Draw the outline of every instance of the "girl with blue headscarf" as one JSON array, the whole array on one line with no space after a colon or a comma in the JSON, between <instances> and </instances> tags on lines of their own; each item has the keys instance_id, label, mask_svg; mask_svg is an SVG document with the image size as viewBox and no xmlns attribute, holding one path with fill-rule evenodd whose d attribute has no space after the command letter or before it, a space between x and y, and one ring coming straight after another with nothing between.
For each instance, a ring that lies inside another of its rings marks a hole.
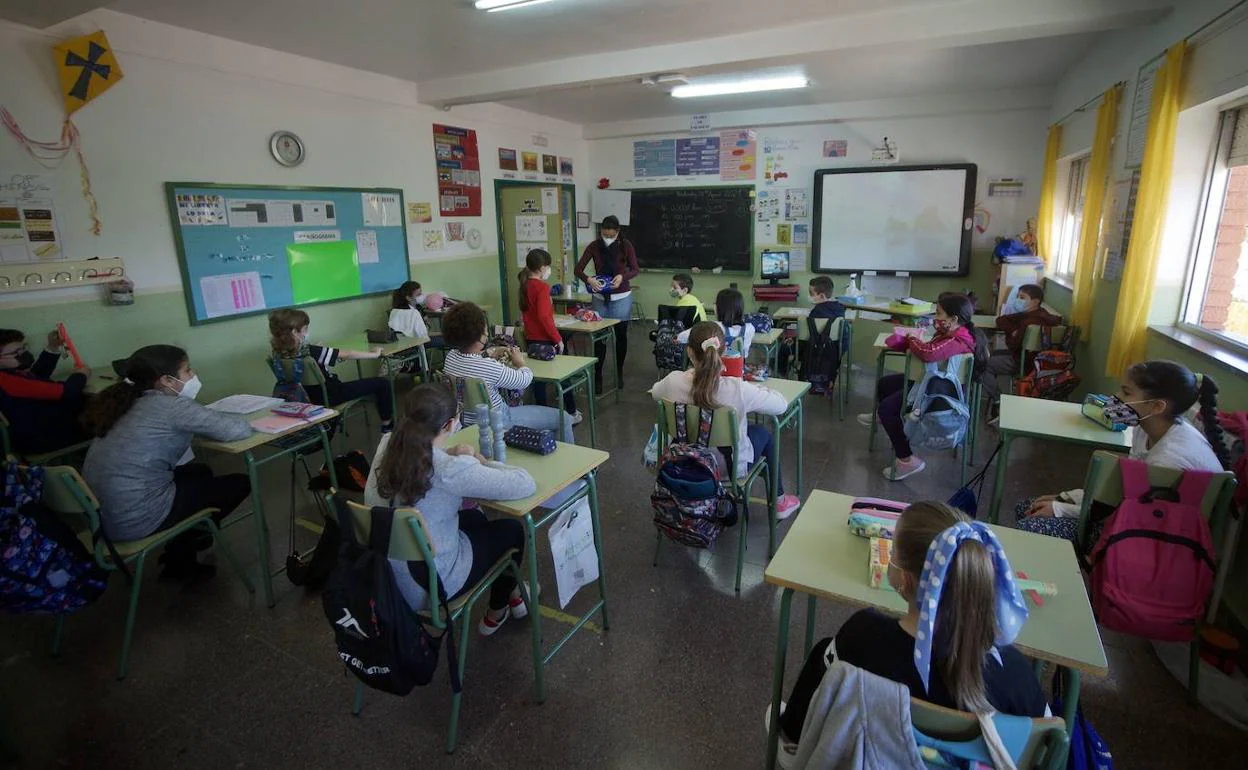
<instances>
[{"instance_id":1,"label":"girl with blue headscarf","mask_svg":"<svg viewBox=\"0 0 1248 770\"><path fill-rule=\"evenodd\" d=\"M912 695L937 705L974 712L998 711L1009 715L1045 717L1048 707L1029 660L1011 645L1027 618L1027 609L999 542L991 529L944 503L919 501L902 513L896 528L888 574L889 585L910 603L907 614L900 618L869 608L853 614L834 637L816 643L800 674L780 719L782 748L795 750L811 699L828 667L837 659L908 686Z\"/></svg>"}]
</instances>

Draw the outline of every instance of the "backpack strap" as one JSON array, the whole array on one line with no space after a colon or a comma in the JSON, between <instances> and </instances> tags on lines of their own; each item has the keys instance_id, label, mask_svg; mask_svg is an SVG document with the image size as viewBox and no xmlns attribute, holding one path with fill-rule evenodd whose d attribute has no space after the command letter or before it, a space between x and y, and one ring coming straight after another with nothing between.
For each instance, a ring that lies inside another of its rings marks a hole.
<instances>
[{"instance_id":1,"label":"backpack strap","mask_svg":"<svg viewBox=\"0 0 1248 770\"><path fill-rule=\"evenodd\" d=\"M1183 472L1179 482L1176 486L1181 503L1197 507L1201 505L1214 476L1212 472L1188 470Z\"/></svg>"},{"instance_id":2,"label":"backpack strap","mask_svg":"<svg viewBox=\"0 0 1248 770\"><path fill-rule=\"evenodd\" d=\"M699 409L699 428L698 432L697 445L705 447L709 445L709 439L711 432L713 413L711 410L703 409Z\"/></svg>"},{"instance_id":3,"label":"backpack strap","mask_svg":"<svg viewBox=\"0 0 1248 770\"><path fill-rule=\"evenodd\" d=\"M1138 500L1152 489L1148 478L1148 466L1142 461L1122 457L1119 461L1122 476L1123 492L1124 499Z\"/></svg>"},{"instance_id":4,"label":"backpack strap","mask_svg":"<svg viewBox=\"0 0 1248 770\"><path fill-rule=\"evenodd\" d=\"M674 404L676 416L676 433L675 442L683 444L688 442L687 423L687 405L683 403Z\"/></svg>"},{"instance_id":5,"label":"backpack strap","mask_svg":"<svg viewBox=\"0 0 1248 770\"><path fill-rule=\"evenodd\" d=\"M334 494L332 500L338 522L341 537L345 545L356 547L360 545L355 535L351 512L346 500L339 494Z\"/></svg>"}]
</instances>

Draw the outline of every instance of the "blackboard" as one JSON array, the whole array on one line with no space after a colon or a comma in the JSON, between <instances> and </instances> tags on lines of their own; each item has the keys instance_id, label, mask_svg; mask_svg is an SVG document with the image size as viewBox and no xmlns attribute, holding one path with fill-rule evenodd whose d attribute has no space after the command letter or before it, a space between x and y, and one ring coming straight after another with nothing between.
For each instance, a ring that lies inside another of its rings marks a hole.
<instances>
[{"instance_id":1,"label":"blackboard","mask_svg":"<svg viewBox=\"0 0 1248 770\"><path fill-rule=\"evenodd\" d=\"M635 248L640 268L658 270L687 270L695 266L705 271L721 266L725 271L752 272L754 186L692 187L632 190L631 223L623 231Z\"/></svg>"},{"instance_id":2,"label":"blackboard","mask_svg":"<svg viewBox=\"0 0 1248 770\"><path fill-rule=\"evenodd\" d=\"M281 307L304 306L389 292L409 278L408 258L403 192L397 189L260 186L168 181L165 187L191 325L268 312Z\"/></svg>"}]
</instances>

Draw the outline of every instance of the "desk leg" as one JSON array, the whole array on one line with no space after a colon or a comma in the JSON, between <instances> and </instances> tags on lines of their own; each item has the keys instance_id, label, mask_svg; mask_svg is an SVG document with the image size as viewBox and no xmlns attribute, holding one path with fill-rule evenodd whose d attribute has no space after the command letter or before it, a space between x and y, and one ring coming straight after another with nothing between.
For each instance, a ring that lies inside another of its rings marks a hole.
<instances>
[{"instance_id":1,"label":"desk leg","mask_svg":"<svg viewBox=\"0 0 1248 770\"><path fill-rule=\"evenodd\" d=\"M585 371L586 386L588 397L588 416L590 421L591 439L591 446L596 447L596 400L595 387L594 383L595 379L591 371Z\"/></svg>"},{"instance_id":2,"label":"desk leg","mask_svg":"<svg viewBox=\"0 0 1248 770\"><path fill-rule=\"evenodd\" d=\"M795 493L799 500L802 498L803 482L804 454L804 400L800 399L796 403L797 408L796 421L796 439L797 443L796 452L797 461L796 472L796 484Z\"/></svg>"},{"instance_id":3,"label":"desk leg","mask_svg":"<svg viewBox=\"0 0 1248 770\"><path fill-rule=\"evenodd\" d=\"M534 677L537 701L540 705L546 701L546 694L541 629L542 624L540 608L534 605L530 612L531 640L533 651ZM531 513L524 516L523 521L526 536L525 557L527 562L529 587L538 586L537 550L537 531Z\"/></svg>"},{"instance_id":4,"label":"desk leg","mask_svg":"<svg viewBox=\"0 0 1248 770\"><path fill-rule=\"evenodd\" d=\"M264 510L258 467L253 453L249 451L243 454L243 459L246 466L252 493L253 515L255 522L259 568L264 598L267 607L273 608L275 603L272 576L270 568L270 549L268 525Z\"/></svg>"},{"instance_id":5,"label":"desk leg","mask_svg":"<svg viewBox=\"0 0 1248 770\"><path fill-rule=\"evenodd\" d=\"M607 604L607 592L605 580L605 569L603 563L603 553L602 532L600 523L599 504L596 483L596 471L591 471L585 478L589 488L588 496L592 520L593 530L599 566L598 586L602 603L601 609L603 630L609 630L609 624Z\"/></svg>"},{"instance_id":6,"label":"desk leg","mask_svg":"<svg viewBox=\"0 0 1248 770\"><path fill-rule=\"evenodd\" d=\"M877 432L878 424L878 409L879 405L878 388L878 383L883 377L886 352L882 350L877 354L876 377L876 385L873 390L872 409L872 421L869 429L868 450L870 452L874 450L874 440Z\"/></svg>"},{"instance_id":7,"label":"desk leg","mask_svg":"<svg viewBox=\"0 0 1248 770\"><path fill-rule=\"evenodd\" d=\"M815 622L816 612L816 596L812 594L808 596L806 618L806 628L804 652L804 658L809 657L814 641Z\"/></svg>"},{"instance_id":8,"label":"desk leg","mask_svg":"<svg viewBox=\"0 0 1248 770\"><path fill-rule=\"evenodd\" d=\"M768 558L774 555L776 549L777 503L779 496L780 467L782 462L782 455L780 449L781 423L779 418L772 416L771 420L773 435L772 440L775 444L776 450L775 455L776 463L768 463L767 471L768 475L767 483L768 491L767 507L769 532Z\"/></svg>"},{"instance_id":9,"label":"desk leg","mask_svg":"<svg viewBox=\"0 0 1248 770\"><path fill-rule=\"evenodd\" d=\"M790 588L785 588L781 595L779 626L773 668L773 678L771 711L768 732L765 770L775 770L778 748L780 710L788 641L791 604L794 591Z\"/></svg>"},{"instance_id":10,"label":"desk leg","mask_svg":"<svg viewBox=\"0 0 1248 770\"><path fill-rule=\"evenodd\" d=\"M996 461L998 465L996 470L992 501L988 515L988 522L996 524L999 519L999 511L1003 496L1003 488L1011 443L1013 438L1009 432L1001 430L999 451Z\"/></svg>"},{"instance_id":11,"label":"desk leg","mask_svg":"<svg viewBox=\"0 0 1248 770\"><path fill-rule=\"evenodd\" d=\"M1081 683L1081 675L1078 670L1062 667L1061 672L1065 679L1065 683L1063 703L1063 712L1062 716L1065 721L1068 736L1072 736L1075 722L1078 711ZM1058 767L1065 767L1067 763L1067 758L1063 758ZM1069 752L1069 743L1066 750Z\"/></svg>"}]
</instances>

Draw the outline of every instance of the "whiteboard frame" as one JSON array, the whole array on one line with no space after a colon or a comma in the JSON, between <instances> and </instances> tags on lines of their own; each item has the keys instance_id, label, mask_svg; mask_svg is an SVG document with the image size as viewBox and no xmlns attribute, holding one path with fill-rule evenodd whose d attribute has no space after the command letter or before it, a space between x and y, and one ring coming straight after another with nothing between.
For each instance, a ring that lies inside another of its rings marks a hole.
<instances>
[{"instance_id":1,"label":"whiteboard frame","mask_svg":"<svg viewBox=\"0 0 1248 770\"><path fill-rule=\"evenodd\" d=\"M926 164L854 167L850 168L819 169L814 172L814 207L813 212L810 272L818 274L843 274L873 271L881 275L904 273L914 276L948 276L959 277L968 275L973 232L972 226L978 173L977 163L948 163L944 164ZM824 268L820 266L821 233L823 196L822 178L827 175L874 173L876 174L933 170L963 170L966 174L962 214L962 225L958 267L956 271L931 271L901 270L868 264L849 268Z\"/></svg>"}]
</instances>

